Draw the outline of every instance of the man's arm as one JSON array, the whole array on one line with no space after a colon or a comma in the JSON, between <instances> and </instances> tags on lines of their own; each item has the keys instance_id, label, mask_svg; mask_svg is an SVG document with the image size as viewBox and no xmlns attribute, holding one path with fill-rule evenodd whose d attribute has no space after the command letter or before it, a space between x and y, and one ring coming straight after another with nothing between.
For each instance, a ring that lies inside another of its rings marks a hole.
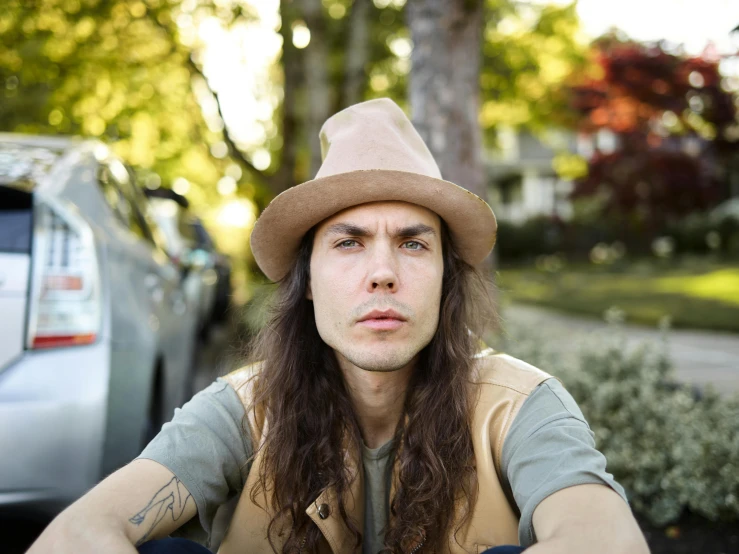
<instances>
[{"instance_id":1,"label":"man's arm","mask_svg":"<svg viewBox=\"0 0 739 554\"><path fill-rule=\"evenodd\" d=\"M562 551L557 545L564 533L563 528L573 521L577 521L577 536L585 540L592 529L601 533L601 528L616 525L639 531L630 511L626 492L606 469L606 458L595 446L595 437L576 402L558 380L549 378L536 388L525 401L513 422L504 443L502 467L520 512L519 539L522 546L533 548L544 538L539 535L540 529L547 532L548 543L532 550L533 554L556 553ZM608 548L616 548L615 552L632 552L619 549L618 541L601 540L603 544L596 551L600 554L611 552ZM642 541L633 552L641 552ZM587 546L584 550L571 549L570 552L589 551ZM538 512L539 524L533 519Z\"/></svg>"},{"instance_id":2,"label":"man's arm","mask_svg":"<svg viewBox=\"0 0 739 554\"><path fill-rule=\"evenodd\" d=\"M552 494L539 503L533 514L533 524L539 542L526 550L526 554L591 554L595 552L602 554L649 554L649 549L645 539L627 503L608 486L597 484L584 484L563 489Z\"/></svg>"},{"instance_id":3,"label":"man's arm","mask_svg":"<svg viewBox=\"0 0 739 554\"><path fill-rule=\"evenodd\" d=\"M83 554L104 552L114 554L134 554L137 546L149 540L165 537L196 515L197 511L193 497L184 485L170 470L156 462L145 459L138 459L110 475L55 518L32 546L27 554Z\"/></svg>"}]
</instances>

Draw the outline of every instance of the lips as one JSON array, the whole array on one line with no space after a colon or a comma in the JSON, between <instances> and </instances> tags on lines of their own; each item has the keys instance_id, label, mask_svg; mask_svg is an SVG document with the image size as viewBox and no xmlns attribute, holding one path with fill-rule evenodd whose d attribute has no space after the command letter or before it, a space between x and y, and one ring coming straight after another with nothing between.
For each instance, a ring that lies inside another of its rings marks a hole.
<instances>
[{"instance_id":1,"label":"lips","mask_svg":"<svg viewBox=\"0 0 739 554\"><path fill-rule=\"evenodd\" d=\"M406 318L397 312L391 309L387 310L374 310L368 313L361 317L358 321L361 322L366 321L372 319L379 320L388 319L392 319L402 321L406 321Z\"/></svg>"},{"instance_id":2,"label":"lips","mask_svg":"<svg viewBox=\"0 0 739 554\"><path fill-rule=\"evenodd\" d=\"M394 310L373 310L359 319L357 324L376 330L394 330L403 326L406 322L406 318Z\"/></svg>"}]
</instances>

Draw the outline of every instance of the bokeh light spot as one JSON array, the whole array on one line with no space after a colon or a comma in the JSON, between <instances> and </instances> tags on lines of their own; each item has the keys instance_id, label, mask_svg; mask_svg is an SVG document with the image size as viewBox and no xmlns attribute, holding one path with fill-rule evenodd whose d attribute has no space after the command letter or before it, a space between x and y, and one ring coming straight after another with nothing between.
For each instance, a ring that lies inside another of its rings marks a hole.
<instances>
[{"instance_id":1,"label":"bokeh light spot","mask_svg":"<svg viewBox=\"0 0 739 554\"><path fill-rule=\"evenodd\" d=\"M211 154L216 158L221 159L225 158L228 153L228 147L224 141L219 141L211 145L210 150Z\"/></svg>"},{"instance_id":2,"label":"bokeh light spot","mask_svg":"<svg viewBox=\"0 0 739 554\"><path fill-rule=\"evenodd\" d=\"M183 177L179 177L174 180L172 187L172 190L178 194L185 196L189 191L191 186L189 181Z\"/></svg>"},{"instance_id":3,"label":"bokeh light spot","mask_svg":"<svg viewBox=\"0 0 739 554\"><path fill-rule=\"evenodd\" d=\"M234 178L230 176L226 175L219 180L217 184L217 189L218 193L224 196L230 196L235 192L237 188L237 184Z\"/></svg>"},{"instance_id":4,"label":"bokeh light spot","mask_svg":"<svg viewBox=\"0 0 739 554\"><path fill-rule=\"evenodd\" d=\"M292 24L292 38L293 44L297 49L302 49L308 46L310 42L311 36L310 31L304 22L297 21Z\"/></svg>"},{"instance_id":5,"label":"bokeh light spot","mask_svg":"<svg viewBox=\"0 0 739 554\"><path fill-rule=\"evenodd\" d=\"M696 71L690 73L688 78L690 85L696 88L700 88L704 86L705 82L703 75Z\"/></svg>"},{"instance_id":6,"label":"bokeh light spot","mask_svg":"<svg viewBox=\"0 0 739 554\"><path fill-rule=\"evenodd\" d=\"M57 126L61 124L63 120L63 114L61 110L55 107L49 114L48 120L50 125Z\"/></svg>"},{"instance_id":7,"label":"bokeh light spot","mask_svg":"<svg viewBox=\"0 0 739 554\"><path fill-rule=\"evenodd\" d=\"M263 149L257 149L252 156L252 162L255 168L261 171L266 169L270 166L271 162L271 155L267 150Z\"/></svg>"},{"instance_id":8,"label":"bokeh light spot","mask_svg":"<svg viewBox=\"0 0 739 554\"><path fill-rule=\"evenodd\" d=\"M336 20L340 19L344 17L346 13L346 9L343 4L335 3L330 6L328 10L329 16Z\"/></svg>"}]
</instances>

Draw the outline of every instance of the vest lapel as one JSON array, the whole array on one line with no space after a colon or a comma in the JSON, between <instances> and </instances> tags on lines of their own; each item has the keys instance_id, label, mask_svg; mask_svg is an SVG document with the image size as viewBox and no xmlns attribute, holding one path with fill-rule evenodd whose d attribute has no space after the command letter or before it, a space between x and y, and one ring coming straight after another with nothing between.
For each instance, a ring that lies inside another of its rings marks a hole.
<instances>
[{"instance_id":1,"label":"vest lapel","mask_svg":"<svg viewBox=\"0 0 739 554\"><path fill-rule=\"evenodd\" d=\"M350 554L361 550L361 546L355 548L355 537L340 515L337 493L332 486L323 491L313 503L306 509L306 513L314 522L320 530L330 546L333 554ZM348 518L363 532L365 506L364 501L364 471L355 448L351 448L345 456L347 466L351 479L350 489L344 500Z\"/></svg>"}]
</instances>

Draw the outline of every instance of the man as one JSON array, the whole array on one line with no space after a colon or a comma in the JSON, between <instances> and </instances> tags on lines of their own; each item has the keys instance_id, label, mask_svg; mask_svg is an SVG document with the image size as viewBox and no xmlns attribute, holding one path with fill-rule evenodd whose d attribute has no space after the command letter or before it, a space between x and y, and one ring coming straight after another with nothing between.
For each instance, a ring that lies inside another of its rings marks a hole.
<instances>
[{"instance_id":1,"label":"man","mask_svg":"<svg viewBox=\"0 0 739 554\"><path fill-rule=\"evenodd\" d=\"M224 554L285 552L362 553L474 552L548 554L639 554L649 551L619 484L605 470L605 459L594 447L593 436L579 408L557 379L523 362L480 346L485 320L491 313L477 266L489 253L495 241L496 221L487 203L457 185L444 181L429 151L400 108L387 98L354 105L329 118L320 132L324 162L316 178L276 197L257 222L250 238L255 259L266 275L279 284L269 320L252 349L253 363L220 379L187 403L135 461L113 474L57 517L29 552L137 552L194 552L207 550L182 536L208 543L216 508L239 494L235 513L219 551ZM177 530L182 538L159 540Z\"/></svg>"}]
</instances>

